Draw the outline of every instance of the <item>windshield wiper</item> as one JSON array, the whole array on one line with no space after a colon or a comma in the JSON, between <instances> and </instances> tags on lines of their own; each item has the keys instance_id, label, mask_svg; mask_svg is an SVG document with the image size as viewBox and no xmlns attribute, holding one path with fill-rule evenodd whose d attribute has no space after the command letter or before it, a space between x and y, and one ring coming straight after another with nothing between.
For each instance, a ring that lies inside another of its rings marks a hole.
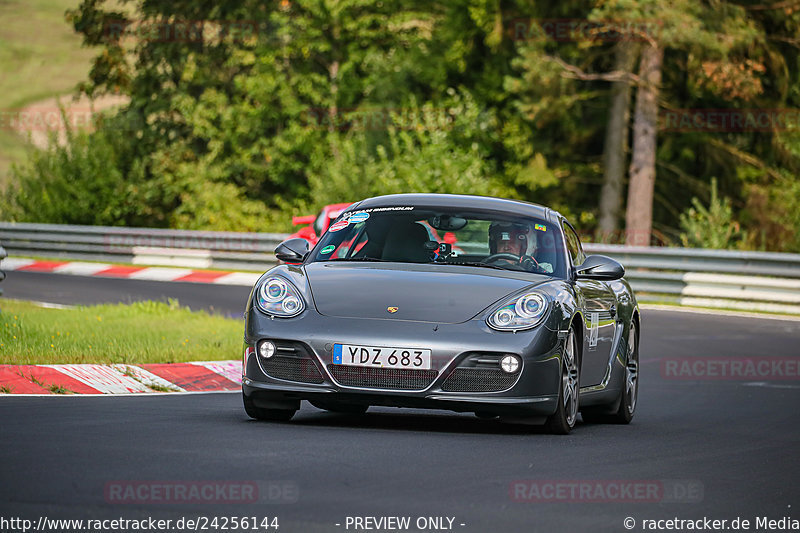
<instances>
[{"instance_id":1,"label":"windshield wiper","mask_svg":"<svg viewBox=\"0 0 800 533\"><path fill-rule=\"evenodd\" d=\"M453 265L462 266L472 266L505 271L523 271L519 269L509 268L505 268L497 265L479 262L469 261L445 261L447 262L414 263L415 264ZM328 261L349 262L404 262L402 261L389 260L371 257L351 257L349 258L334 258L328 259Z\"/></svg>"},{"instance_id":2,"label":"windshield wiper","mask_svg":"<svg viewBox=\"0 0 800 533\"><path fill-rule=\"evenodd\" d=\"M509 267L502 267L497 265L481 262L459 261L452 262L448 261L443 263L434 263L437 264L461 265L482 267L503 270L509 272L520 272L543 275L551 277L555 275L549 272L538 271L529 271L521 267L515 268L519 265L509 265Z\"/></svg>"},{"instance_id":3,"label":"windshield wiper","mask_svg":"<svg viewBox=\"0 0 800 533\"><path fill-rule=\"evenodd\" d=\"M372 262L392 262L387 260L371 257L352 257L346 258L332 258L328 261L342 261L349 262L353 261L353 262L357 261Z\"/></svg>"},{"instance_id":4,"label":"windshield wiper","mask_svg":"<svg viewBox=\"0 0 800 533\"><path fill-rule=\"evenodd\" d=\"M501 270L506 271L513 270L487 263L470 261L446 261L448 262L436 263L435 264L457 265L462 266L472 266L488 268Z\"/></svg>"}]
</instances>

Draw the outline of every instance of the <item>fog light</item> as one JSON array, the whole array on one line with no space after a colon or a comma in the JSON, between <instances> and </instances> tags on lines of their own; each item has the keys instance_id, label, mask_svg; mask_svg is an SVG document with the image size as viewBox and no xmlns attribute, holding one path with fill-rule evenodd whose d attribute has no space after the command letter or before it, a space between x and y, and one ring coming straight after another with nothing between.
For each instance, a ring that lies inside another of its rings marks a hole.
<instances>
[{"instance_id":1,"label":"fog light","mask_svg":"<svg viewBox=\"0 0 800 533\"><path fill-rule=\"evenodd\" d=\"M518 357L512 355L508 355L501 358L500 365L503 371L510 374L516 373L518 370L520 365L520 361Z\"/></svg>"},{"instance_id":2,"label":"fog light","mask_svg":"<svg viewBox=\"0 0 800 533\"><path fill-rule=\"evenodd\" d=\"M258 346L259 355L263 358L267 359L272 357L275 353L276 349L275 345L270 341L261 341Z\"/></svg>"}]
</instances>

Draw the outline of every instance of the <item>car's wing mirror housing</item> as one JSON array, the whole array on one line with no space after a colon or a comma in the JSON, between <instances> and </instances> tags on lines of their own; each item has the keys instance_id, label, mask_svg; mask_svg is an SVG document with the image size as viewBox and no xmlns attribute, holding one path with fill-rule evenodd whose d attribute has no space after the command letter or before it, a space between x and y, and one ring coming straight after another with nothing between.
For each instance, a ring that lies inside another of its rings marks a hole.
<instances>
[{"instance_id":1,"label":"car's wing mirror housing","mask_svg":"<svg viewBox=\"0 0 800 533\"><path fill-rule=\"evenodd\" d=\"M622 278L625 272L623 265L617 261L609 257L601 255L591 255L586 257L583 263L576 267L577 279L612 280L616 280Z\"/></svg>"},{"instance_id":2,"label":"car's wing mirror housing","mask_svg":"<svg viewBox=\"0 0 800 533\"><path fill-rule=\"evenodd\" d=\"M282 242L275 248L275 254L278 260L288 263L297 264L302 263L309 252L309 243L306 239L300 238L293 238Z\"/></svg>"}]
</instances>

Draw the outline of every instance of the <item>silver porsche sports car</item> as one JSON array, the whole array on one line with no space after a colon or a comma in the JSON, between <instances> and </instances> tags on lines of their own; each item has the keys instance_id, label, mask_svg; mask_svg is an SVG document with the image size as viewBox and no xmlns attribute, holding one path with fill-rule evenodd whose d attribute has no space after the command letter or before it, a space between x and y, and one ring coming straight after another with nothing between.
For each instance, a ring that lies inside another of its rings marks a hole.
<instances>
[{"instance_id":1,"label":"silver porsche sports car","mask_svg":"<svg viewBox=\"0 0 800 533\"><path fill-rule=\"evenodd\" d=\"M285 262L262 275L254 286L247 305L244 340L243 397L246 414L258 420L290 420L305 399L319 409L361 415L371 406L445 409L524 423L543 424L550 432L565 434L573 428L580 412L585 422L630 423L637 405L639 308L620 264L609 257L584 254L576 231L562 215L548 208L524 202L485 197L431 194L401 194L366 199L345 209L312 250L305 239L290 239L277 246L276 257Z\"/></svg>"}]
</instances>

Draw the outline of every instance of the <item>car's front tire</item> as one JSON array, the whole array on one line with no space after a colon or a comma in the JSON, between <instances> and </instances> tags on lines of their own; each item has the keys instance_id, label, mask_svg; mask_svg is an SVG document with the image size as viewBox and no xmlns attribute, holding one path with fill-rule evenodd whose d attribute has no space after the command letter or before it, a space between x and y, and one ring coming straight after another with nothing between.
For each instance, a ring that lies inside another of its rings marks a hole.
<instances>
[{"instance_id":1,"label":"car's front tire","mask_svg":"<svg viewBox=\"0 0 800 533\"><path fill-rule=\"evenodd\" d=\"M577 341L577 337L574 327L570 329L564 347L564 352L562 358L562 367L561 378L559 382L559 392L556 412L546 419L545 428L549 433L565 435L569 433L575 425L577 418L579 404L580 376L580 353Z\"/></svg>"},{"instance_id":2,"label":"car's front tire","mask_svg":"<svg viewBox=\"0 0 800 533\"><path fill-rule=\"evenodd\" d=\"M257 420L266 421L288 421L293 417L297 410L277 409L272 409L259 407L255 406L251 399L243 394L243 403L245 411L249 417Z\"/></svg>"}]
</instances>

